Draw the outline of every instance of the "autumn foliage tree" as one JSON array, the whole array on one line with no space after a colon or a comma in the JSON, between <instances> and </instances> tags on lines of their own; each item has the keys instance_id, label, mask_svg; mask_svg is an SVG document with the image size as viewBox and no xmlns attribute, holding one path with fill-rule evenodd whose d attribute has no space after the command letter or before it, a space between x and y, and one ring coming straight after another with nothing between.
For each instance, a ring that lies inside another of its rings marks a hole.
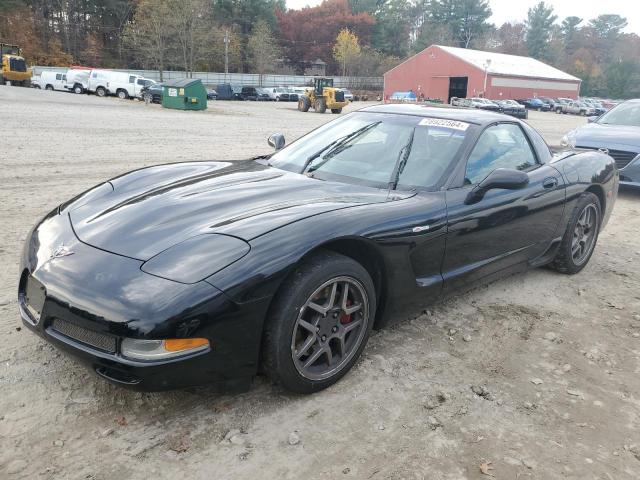
<instances>
[{"instance_id":1,"label":"autumn foliage tree","mask_svg":"<svg viewBox=\"0 0 640 480\"><path fill-rule=\"evenodd\" d=\"M349 64L357 58L361 51L358 37L347 28L343 28L337 36L335 45L333 47L333 56L340 66L343 76L347 76L347 68Z\"/></svg>"},{"instance_id":2,"label":"autumn foliage tree","mask_svg":"<svg viewBox=\"0 0 640 480\"><path fill-rule=\"evenodd\" d=\"M333 57L333 46L338 33L346 27L357 36L362 43L368 44L375 21L372 15L365 13L354 13L346 0L326 0L316 7L276 12L280 34L280 41L286 56L292 65L298 72L303 73L305 66L319 58L328 63L331 71L335 66L332 61Z\"/></svg>"}]
</instances>

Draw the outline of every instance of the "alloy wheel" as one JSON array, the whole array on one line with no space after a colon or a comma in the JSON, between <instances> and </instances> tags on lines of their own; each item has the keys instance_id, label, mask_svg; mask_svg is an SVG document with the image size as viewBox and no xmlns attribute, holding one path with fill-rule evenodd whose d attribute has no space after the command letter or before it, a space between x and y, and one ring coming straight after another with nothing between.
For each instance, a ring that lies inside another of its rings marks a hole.
<instances>
[{"instance_id":1,"label":"alloy wheel","mask_svg":"<svg viewBox=\"0 0 640 480\"><path fill-rule=\"evenodd\" d=\"M365 287L353 277L341 276L327 281L315 290L299 311L297 319L294 325L291 346L292 359L299 374L310 380L320 380L328 378L336 374L351 360L358 350L366 333L369 320L369 304Z\"/></svg>"},{"instance_id":2,"label":"alloy wheel","mask_svg":"<svg viewBox=\"0 0 640 480\"><path fill-rule=\"evenodd\" d=\"M594 246L597 233L598 220L598 211L595 205L589 203L580 214L574 229L571 247L571 253L573 261L576 265L580 265L587 260Z\"/></svg>"}]
</instances>

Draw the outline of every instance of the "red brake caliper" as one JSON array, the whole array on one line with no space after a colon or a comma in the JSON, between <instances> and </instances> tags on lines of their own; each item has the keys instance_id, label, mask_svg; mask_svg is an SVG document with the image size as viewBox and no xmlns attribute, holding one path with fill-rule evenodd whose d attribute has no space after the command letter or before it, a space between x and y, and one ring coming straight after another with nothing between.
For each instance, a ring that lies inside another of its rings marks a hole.
<instances>
[{"instance_id":1,"label":"red brake caliper","mask_svg":"<svg viewBox=\"0 0 640 480\"><path fill-rule=\"evenodd\" d=\"M342 324L346 324L351 322L352 319L352 315L343 313L340 319L340 323ZM351 300L347 299L346 305L349 306L351 306L353 302Z\"/></svg>"}]
</instances>

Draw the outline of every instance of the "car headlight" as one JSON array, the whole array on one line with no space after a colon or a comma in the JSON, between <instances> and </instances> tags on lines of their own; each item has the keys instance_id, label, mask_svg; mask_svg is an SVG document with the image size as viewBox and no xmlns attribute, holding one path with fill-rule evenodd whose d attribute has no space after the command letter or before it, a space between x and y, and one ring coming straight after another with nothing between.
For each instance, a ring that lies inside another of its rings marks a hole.
<instances>
[{"instance_id":1,"label":"car headlight","mask_svg":"<svg viewBox=\"0 0 640 480\"><path fill-rule=\"evenodd\" d=\"M124 338L121 343L121 354L125 357L131 359L148 361L169 359L199 352L209 349L209 340L203 338L170 339L162 340L146 340L140 339Z\"/></svg>"},{"instance_id":2,"label":"car headlight","mask_svg":"<svg viewBox=\"0 0 640 480\"><path fill-rule=\"evenodd\" d=\"M141 270L152 275L187 284L199 282L228 266L246 255L250 249L249 244L241 239L221 234L201 234L186 240L167 249L148 260L141 266Z\"/></svg>"}]
</instances>

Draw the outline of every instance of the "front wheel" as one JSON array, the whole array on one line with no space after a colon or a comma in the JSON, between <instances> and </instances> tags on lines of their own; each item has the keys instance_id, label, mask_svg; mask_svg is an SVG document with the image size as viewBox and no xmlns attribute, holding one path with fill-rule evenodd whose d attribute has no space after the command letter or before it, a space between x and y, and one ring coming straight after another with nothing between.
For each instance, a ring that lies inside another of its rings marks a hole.
<instances>
[{"instance_id":1,"label":"front wheel","mask_svg":"<svg viewBox=\"0 0 640 480\"><path fill-rule=\"evenodd\" d=\"M582 270L587 264L596 245L601 223L601 206L598 197L592 193L586 192L579 197L558 250L552 264L553 268L561 273L574 274Z\"/></svg>"},{"instance_id":2,"label":"front wheel","mask_svg":"<svg viewBox=\"0 0 640 480\"><path fill-rule=\"evenodd\" d=\"M125 90L121 89L122 90L118 90L117 94L118 98L123 99L128 99L129 97L128 93Z\"/></svg>"},{"instance_id":3,"label":"front wheel","mask_svg":"<svg viewBox=\"0 0 640 480\"><path fill-rule=\"evenodd\" d=\"M107 93L105 88L103 87L98 87L96 90L96 94L100 97L105 97Z\"/></svg>"},{"instance_id":4,"label":"front wheel","mask_svg":"<svg viewBox=\"0 0 640 480\"><path fill-rule=\"evenodd\" d=\"M310 393L321 390L335 383L353 367L365 346L372 328L376 310L376 296L372 279L364 267L351 258L330 251L322 251L312 255L298 267L282 285L269 312L263 338L263 367L268 376L276 383L289 390L300 393Z\"/></svg>"},{"instance_id":5,"label":"front wheel","mask_svg":"<svg viewBox=\"0 0 640 480\"><path fill-rule=\"evenodd\" d=\"M342 108L332 108L331 110L332 114L340 114L342 112Z\"/></svg>"},{"instance_id":6,"label":"front wheel","mask_svg":"<svg viewBox=\"0 0 640 480\"><path fill-rule=\"evenodd\" d=\"M74 86L74 93L77 94L82 94L84 91L83 87L79 85L75 85L77 86Z\"/></svg>"},{"instance_id":7,"label":"front wheel","mask_svg":"<svg viewBox=\"0 0 640 480\"><path fill-rule=\"evenodd\" d=\"M303 96L299 98L298 103L298 110L302 112L307 112L311 106L309 97Z\"/></svg>"}]
</instances>

